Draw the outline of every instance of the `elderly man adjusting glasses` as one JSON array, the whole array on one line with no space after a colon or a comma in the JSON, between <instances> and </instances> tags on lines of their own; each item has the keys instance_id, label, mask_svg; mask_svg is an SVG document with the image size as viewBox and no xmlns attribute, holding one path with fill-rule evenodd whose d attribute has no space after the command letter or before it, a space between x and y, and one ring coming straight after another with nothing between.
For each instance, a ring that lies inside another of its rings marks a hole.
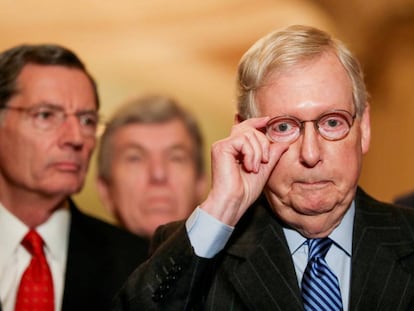
<instances>
[{"instance_id":1,"label":"elderly man adjusting glasses","mask_svg":"<svg viewBox=\"0 0 414 311\"><path fill-rule=\"evenodd\" d=\"M155 252L129 279L118 296L115 310L377 310L413 310L414 304L414 212L379 202L357 187L364 154L368 151L371 138L369 108L362 72L358 63L345 46L325 32L309 26L294 25L271 33L258 41L243 55L238 70L238 115L229 137L215 143L212 147L212 187L206 198L186 221L161 227L154 237Z\"/></svg>"}]
</instances>

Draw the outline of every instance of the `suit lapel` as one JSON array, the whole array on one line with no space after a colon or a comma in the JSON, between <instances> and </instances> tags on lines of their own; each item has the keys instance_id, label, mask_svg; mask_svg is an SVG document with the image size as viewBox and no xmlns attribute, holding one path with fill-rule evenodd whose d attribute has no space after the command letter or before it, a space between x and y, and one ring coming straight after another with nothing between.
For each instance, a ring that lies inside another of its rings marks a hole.
<instances>
[{"instance_id":1,"label":"suit lapel","mask_svg":"<svg viewBox=\"0 0 414 311\"><path fill-rule=\"evenodd\" d=\"M91 256L91 254L99 254L105 248L105 244L100 237L96 237L92 231L85 227L82 219L83 215L73 206L71 206L71 225L66 273L62 310L74 310L73 304L78 305L79 301L83 301L85 306L84 310L88 310L88 301L95 301L99 294L99 287L105 284L105 279L101 272L106 270L103 267L108 264L105 257L97 261L97 256ZM94 296L94 300L89 298Z\"/></svg>"},{"instance_id":2,"label":"suit lapel","mask_svg":"<svg viewBox=\"0 0 414 311\"><path fill-rule=\"evenodd\" d=\"M350 310L366 310L373 309L394 310L405 309L408 302L404 300L405 294L414 291L413 277L412 273L414 263L413 259L414 249L413 239L409 236L404 236L401 226L401 215L397 216L393 210L388 208L384 209L383 205L370 198L359 190L356 202L357 206L354 226L353 249L351 279Z\"/></svg>"},{"instance_id":3,"label":"suit lapel","mask_svg":"<svg viewBox=\"0 0 414 311\"><path fill-rule=\"evenodd\" d=\"M256 221L252 222L253 226L245 228L247 234L241 235L239 239L227 249L231 259L224 261L224 271L228 272L228 277L238 295L251 310L286 310L286 306L289 306L289 310L302 310L302 304L300 296L300 292L289 249L281 227L277 222L272 213L265 206L257 206L256 211L258 215L253 216Z\"/></svg>"}]
</instances>

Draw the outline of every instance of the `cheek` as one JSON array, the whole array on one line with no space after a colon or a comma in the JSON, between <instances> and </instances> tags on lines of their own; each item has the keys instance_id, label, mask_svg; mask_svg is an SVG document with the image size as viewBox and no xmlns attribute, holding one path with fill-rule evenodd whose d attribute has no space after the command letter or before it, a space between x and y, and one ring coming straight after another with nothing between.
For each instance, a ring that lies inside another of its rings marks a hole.
<instances>
[{"instance_id":1,"label":"cheek","mask_svg":"<svg viewBox=\"0 0 414 311\"><path fill-rule=\"evenodd\" d=\"M84 151L85 157L89 160L95 148L96 144L96 139L92 139L94 140L87 141L84 146Z\"/></svg>"},{"instance_id":2,"label":"cheek","mask_svg":"<svg viewBox=\"0 0 414 311\"><path fill-rule=\"evenodd\" d=\"M195 191L196 181L197 181L195 172L194 172L193 168L185 167L173 167L175 168L171 168L169 175L170 179L170 182L171 186L177 189L177 191L182 192Z\"/></svg>"},{"instance_id":3,"label":"cheek","mask_svg":"<svg viewBox=\"0 0 414 311\"><path fill-rule=\"evenodd\" d=\"M271 173L267 184L273 188L281 188L293 178L296 173L295 167L298 167L299 162L297 152L293 150L289 150L283 154L279 160L277 164Z\"/></svg>"},{"instance_id":4,"label":"cheek","mask_svg":"<svg viewBox=\"0 0 414 311\"><path fill-rule=\"evenodd\" d=\"M114 180L117 186L117 192L121 193L127 196L131 196L131 199L138 197L145 194L145 187L147 183L145 182L146 178L141 174L137 172L131 171L124 171L124 173L120 172L114 175Z\"/></svg>"},{"instance_id":5,"label":"cheek","mask_svg":"<svg viewBox=\"0 0 414 311\"><path fill-rule=\"evenodd\" d=\"M345 145L340 154L337 155L336 160L337 165L336 166L339 172L347 182L357 183L357 178L358 180L360 174L362 163L362 155L361 144L354 142L356 143L350 143ZM334 158L334 154L332 157Z\"/></svg>"}]
</instances>

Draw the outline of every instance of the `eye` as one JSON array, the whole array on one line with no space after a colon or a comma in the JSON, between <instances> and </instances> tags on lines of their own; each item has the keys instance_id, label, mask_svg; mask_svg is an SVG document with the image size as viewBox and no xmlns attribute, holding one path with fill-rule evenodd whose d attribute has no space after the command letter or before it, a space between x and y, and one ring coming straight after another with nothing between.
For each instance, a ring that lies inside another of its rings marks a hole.
<instances>
[{"instance_id":1,"label":"eye","mask_svg":"<svg viewBox=\"0 0 414 311\"><path fill-rule=\"evenodd\" d=\"M125 157L125 158L127 162L139 162L143 160L143 157L141 155L137 154L130 154Z\"/></svg>"},{"instance_id":2,"label":"eye","mask_svg":"<svg viewBox=\"0 0 414 311\"><path fill-rule=\"evenodd\" d=\"M145 161L147 158L145 153L138 149L134 148L128 148L125 150L120 152L120 159L121 159L127 163L139 163Z\"/></svg>"},{"instance_id":3,"label":"eye","mask_svg":"<svg viewBox=\"0 0 414 311\"><path fill-rule=\"evenodd\" d=\"M98 116L94 114L90 113L85 113L87 114L80 114L78 117L81 124L83 126L94 128L96 128L98 123Z\"/></svg>"},{"instance_id":4,"label":"eye","mask_svg":"<svg viewBox=\"0 0 414 311\"><path fill-rule=\"evenodd\" d=\"M177 152L173 152L169 155L169 159L171 162L180 163L185 163L189 161L190 160L190 156L186 153L183 151L175 151Z\"/></svg>"},{"instance_id":5,"label":"eye","mask_svg":"<svg viewBox=\"0 0 414 311\"><path fill-rule=\"evenodd\" d=\"M300 121L292 117L287 117L283 116L281 117L277 117L270 120L266 127L266 134L271 141L282 142L287 142L292 141L296 139L300 133L301 126Z\"/></svg>"},{"instance_id":6,"label":"eye","mask_svg":"<svg viewBox=\"0 0 414 311\"><path fill-rule=\"evenodd\" d=\"M33 111L32 114L34 118L40 121L47 121L54 120L60 112L55 109L54 109L42 107Z\"/></svg>"},{"instance_id":7,"label":"eye","mask_svg":"<svg viewBox=\"0 0 414 311\"><path fill-rule=\"evenodd\" d=\"M318 122L319 133L325 138L329 140L337 140L341 139L346 136L350 129L353 120L350 120L344 115L340 113L329 113L328 115L322 116Z\"/></svg>"},{"instance_id":8,"label":"eye","mask_svg":"<svg viewBox=\"0 0 414 311\"><path fill-rule=\"evenodd\" d=\"M184 165L192 164L193 162L193 152L191 148L182 142L181 142L172 146L168 149L166 150L165 157L171 164Z\"/></svg>"},{"instance_id":9,"label":"eye","mask_svg":"<svg viewBox=\"0 0 414 311\"><path fill-rule=\"evenodd\" d=\"M334 130L334 131L349 127L347 120L344 116L337 114L330 114L332 115L323 116L325 117L321 118L318 124L319 127L325 130L330 131Z\"/></svg>"},{"instance_id":10,"label":"eye","mask_svg":"<svg viewBox=\"0 0 414 311\"><path fill-rule=\"evenodd\" d=\"M274 130L278 132L285 132L290 131L288 130L292 128L292 125L286 122L281 122L277 123L274 127Z\"/></svg>"},{"instance_id":11,"label":"eye","mask_svg":"<svg viewBox=\"0 0 414 311\"><path fill-rule=\"evenodd\" d=\"M282 118L284 119L277 119L272 122L268 127L268 132L269 130L271 134L280 135L288 134L295 131L300 127L294 119Z\"/></svg>"}]
</instances>

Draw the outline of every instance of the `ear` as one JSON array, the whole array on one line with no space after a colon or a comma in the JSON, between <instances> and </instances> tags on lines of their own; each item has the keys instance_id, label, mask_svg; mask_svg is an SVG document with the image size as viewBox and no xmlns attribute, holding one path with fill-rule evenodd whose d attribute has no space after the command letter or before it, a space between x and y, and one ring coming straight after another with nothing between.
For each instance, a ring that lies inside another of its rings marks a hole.
<instances>
[{"instance_id":1,"label":"ear","mask_svg":"<svg viewBox=\"0 0 414 311\"><path fill-rule=\"evenodd\" d=\"M100 199L105 207L109 213L113 216L115 215L115 210L113 202L111 198L109 185L106 181L99 177L96 180L96 186Z\"/></svg>"},{"instance_id":2,"label":"ear","mask_svg":"<svg viewBox=\"0 0 414 311\"><path fill-rule=\"evenodd\" d=\"M366 106L362 115L360 124L361 130L361 145L362 153L365 154L368 152L371 138L370 114L370 107L369 103L366 103Z\"/></svg>"}]
</instances>

